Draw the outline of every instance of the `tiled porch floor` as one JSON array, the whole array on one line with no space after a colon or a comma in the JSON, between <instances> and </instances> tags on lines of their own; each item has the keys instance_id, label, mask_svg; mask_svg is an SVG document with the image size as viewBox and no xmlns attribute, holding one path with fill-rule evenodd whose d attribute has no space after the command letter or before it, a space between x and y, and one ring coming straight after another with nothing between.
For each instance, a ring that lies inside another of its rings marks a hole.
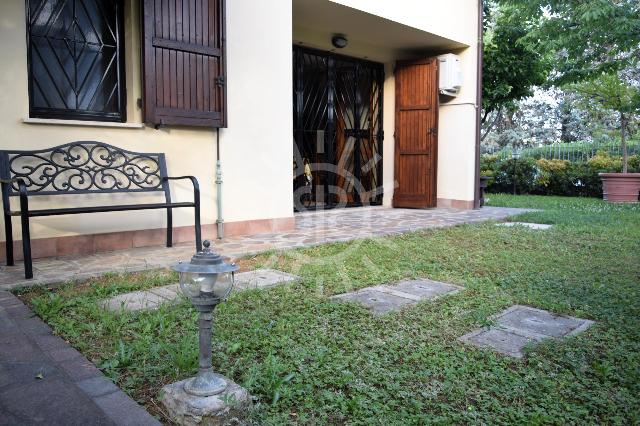
<instances>
[{"instance_id":1,"label":"tiled porch floor","mask_svg":"<svg viewBox=\"0 0 640 426\"><path fill-rule=\"evenodd\" d=\"M393 209L381 207L359 208L297 214L295 229L289 232L230 237L213 243L216 250L229 257L237 257L272 249L284 249L316 245L326 243L405 233L421 229L452 226L462 224L502 219L528 211L524 209L489 207L478 210L436 209L430 210ZM127 272L166 267L182 259L189 259L193 254L195 247L191 244L182 244L172 248L160 247L139 248L96 254L80 257L38 259L34 261L34 280L24 280L23 265L19 263L12 267L3 266L0 272L0 289L29 285L50 284L74 280L81 280L101 275L108 272Z\"/></svg>"}]
</instances>

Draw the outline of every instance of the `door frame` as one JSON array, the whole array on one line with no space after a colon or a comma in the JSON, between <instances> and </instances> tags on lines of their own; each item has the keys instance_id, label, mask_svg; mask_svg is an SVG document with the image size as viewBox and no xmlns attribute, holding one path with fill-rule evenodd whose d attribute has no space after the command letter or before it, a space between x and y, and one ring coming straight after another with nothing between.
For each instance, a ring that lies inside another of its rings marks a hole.
<instances>
[{"instance_id":1,"label":"door frame","mask_svg":"<svg viewBox=\"0 0 640 426\"><path fill-rule=\"evenodd\" d=\"M360 67L365 67L377 74L375 80L377 81L379 94L378 107L375 113L378 129L373 135L370 141L378 146L376 152L380 157L379 164L376 168L376 188L369 188L370 192L376 193L374 197L364 202L359 198L361 194L356 191L357 199L348 203L343 207L357 207L365 205L382 205L383 199L383 180L384 114L384 91L385 73L384 64L373 61L304 46L293 45L293 119L294 145L304 138L304 93L299 90L303 85L303 68L297 65L304 54L316 55L327 59L327 91L326 95L327 121L324 131L324 152L328 154L330 162L336 167L338 160L336 156L337 121L335 115L335 92L336 78L335 61L342 61L354 63L355 74L358 79ZM354 157L354 176L359 179L361 170L358 166L360 161L358 148L365 138L361 135L359 110L355 112L354 122L357 118L356 129L351 129L355 138ZM325 178L325 182L317 187L323 187L325 200L329 198L329 186L335 185L335 174L329 178ZM339 203L326 203L318 209L330 209L344 206ZM304 207L308 210L316 209L316 207ZM354 93L354 101L358 98ZM356 111L359 104L354 105ZM312 192L316 187L312 185ZM294 202L294 211L297 206Z\"/></svg>"},{"instance_id":2,"label":"door frame","mask_svg":"<svg viewBox=\"0 0 640 426\"><path fill-rule=\"evenodd\" d=\"M436 56L414 60L398 60L394 69L395 85L394 150L394 176L395 182L399 183L398 175L400 168L400 156L401 156L399 144L400 128L399 129L400 121L398 118L401 104L400 99L401 92L399 89L399 82L397 76L397 70L399 66L425 65L435 63L435 76L433 100L434 120L434 128L430 128L430 133L434 139L432 149L430 155L431 169L431 197L427 202L404 200L401 206L397 206L397 189L399 185L395 188L392 202L393 208L416 208L420 209L437 207L437 186L438 164L439 100L439 62Z\"/></svg>"}]
</instances>

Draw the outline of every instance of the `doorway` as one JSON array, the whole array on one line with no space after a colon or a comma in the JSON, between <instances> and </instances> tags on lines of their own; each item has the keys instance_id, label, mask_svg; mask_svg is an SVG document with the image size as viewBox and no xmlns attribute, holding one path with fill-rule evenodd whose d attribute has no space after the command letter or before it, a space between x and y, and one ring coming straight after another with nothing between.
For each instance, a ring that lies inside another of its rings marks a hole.
<instances>
[{"instance_id":1,"label":"doorway","mask_svg":"<svg viewBox=\"0 0 640 426\"><path fill-rule=\"evenodd\" d=\"M382 145L384 136L382 126L384 68L382 64L302 47L295 46L293 50L294 144L293 176L294 209L298 211L369 205L380 205L382 201Z\"/></svg>"},{"instance_id":2,"label":"doorway","mask_svg":"<svg viewBox=\"0 0 640 426\"><path fill-rule=\"evenodd\" d=\"M396 93L394 168L395 172L395 188L393 198L393 206L397 208L434 208L437 204L437 159L438 137L438 60L434 58L412 61L399 61L396 65L395 75Z\"/></svg>"}]
</instances>

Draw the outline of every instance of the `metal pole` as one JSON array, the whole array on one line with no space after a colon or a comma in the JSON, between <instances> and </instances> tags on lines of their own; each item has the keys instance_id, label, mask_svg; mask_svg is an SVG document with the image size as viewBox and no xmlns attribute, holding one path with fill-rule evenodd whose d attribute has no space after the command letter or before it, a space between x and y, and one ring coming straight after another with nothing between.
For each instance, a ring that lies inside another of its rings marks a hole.
<instances>
[{"instance_id":1,"label":"metal pole","mask_svg":"<svg viewBox=\"0 0 640 426\"><path fill-rule=\"evenodd\" d=\"M212 312L200 311L199 318L199 374L210 372L212 372L212 321L213 317Z\"/></svg>"},{"instance_id":2,"label":"metal pole","mask_svg":"<svg viewBox=\"0 0 640 426\"><path fill-rule=\"evenodd\" d=\"M517 159L518 158L514 157L513 178L513 195L517 195L516 185L517 175Z\"/></svg>"},{"instance_id":3,"label":"metal pole","mask_svg":"<svg viewBox=\"0 0 640 426\"><path fill-rule=\"evenodd\" d=\"M216 164L216 181L215 179L216 187L217 215L217 221L216 219L217 229L217 239L224 239L224 223L222 211L222 185L223 181L222 176L221 162L220 149L220 131L218 127L216 130L216 151L217 155Z\"/></svg>"}]
</instances>

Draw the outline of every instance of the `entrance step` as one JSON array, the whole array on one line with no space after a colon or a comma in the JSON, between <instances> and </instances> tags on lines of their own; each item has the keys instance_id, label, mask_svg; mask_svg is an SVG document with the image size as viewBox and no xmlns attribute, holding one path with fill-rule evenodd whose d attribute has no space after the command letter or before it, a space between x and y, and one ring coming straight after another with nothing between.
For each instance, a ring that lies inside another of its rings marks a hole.
<instances>
[{"instance_id":1,"label":"entrance step","mask_svg":"<svg viewBox=\"0 0 640 426\"><path fill-rule=\"evenodd\" d=\"M179 303L182 299L182 294L178 284L172 284L166 286L154 288L144 291L137 291L123 294L101 301L100 304L104 309L115 312L123 310L128 312L155 309L164 304L171 303ZM235 274L235 282L234 291L240 291L250 289L263 289L298 280L298 276L271 269L260 269L252 271Z\"/></svg>"},{"instance_id":2,"label":"entrance step","mask_svg":"<svg viewBox=\"0 0 640 426\"><path fill-rule=\"evenodd\" d=\"M406 306L415 304L424 300L433 300L443 296L456 293L464 288L456 285L434 281L425 279L402 281L393 285L381 285L365 288L352 292L332 296L331 299L342 302L352 303L356 303L361 305L370 311L373 315L381 315L396 311Z\"/></svg>"},{"instance_id":3,"label":"entrance step","mask_svg":"<svg viewBox=\"0 0 640 426\"><path fill-rule=\"evenodd\" d=\"M515 305L492 318L497 325L486 328L478 329L458 339L461 341L482 348L489 348L500 353L517 358L523 357L523 350L528 345L534 344L546 339L553 338L559 339L581 333L595 323L593 321L567 316L554 314L544 310L522 305Z\"/></svg>"}]
</instances>

